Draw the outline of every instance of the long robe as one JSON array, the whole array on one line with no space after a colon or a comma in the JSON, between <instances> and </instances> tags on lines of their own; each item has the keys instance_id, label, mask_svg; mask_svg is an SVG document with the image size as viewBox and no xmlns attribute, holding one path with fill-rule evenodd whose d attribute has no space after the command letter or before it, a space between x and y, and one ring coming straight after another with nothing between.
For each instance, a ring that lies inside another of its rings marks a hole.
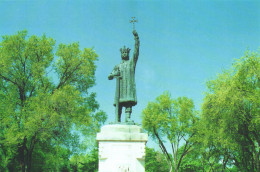
<instances>
[{"instance_id":1,"label":"long robe","mask_svg":"<svg viewBox=\"0 0 260 172\"><path fill-rule=\"evenodd\" d=\"M110 76L115 76L119 75L120 76L119 93L119 97L115 96L115 101L114 105L116 104L118 100L116 99L119 99L119 104L123 105L124 106L128 105L129 106L133 106L137 104L136 88L135 79L135 72L136 64L138 59L139 53L139 47L140 43L138 35L136 35L135 38L135 48L132 59L126 60L122 60L122 62L114 67L113 71L111 72ZM116 95L117 93L118 89L117 91L116 89Z\"/></svg>"},{"instance_id":2,"label":"long robe","mask_svg":"<svg viewBox=\"0 0 260 172\"><path fill-rule=\"evenodd\" d=\"M132 106L136 105L137 103L136 91L135 76L135 69L136 63L134 60L134 58L129 59L131 60L125 61L121 61L123 62L115 66L114 71L113 69L112 73L117 73L119 74L121 78L119 84L119 103L122 104L120 103L126 104L126 103ZM116 104L117 98L116 96L115 100L115 104Z\"/></svg>"}]
</instances>

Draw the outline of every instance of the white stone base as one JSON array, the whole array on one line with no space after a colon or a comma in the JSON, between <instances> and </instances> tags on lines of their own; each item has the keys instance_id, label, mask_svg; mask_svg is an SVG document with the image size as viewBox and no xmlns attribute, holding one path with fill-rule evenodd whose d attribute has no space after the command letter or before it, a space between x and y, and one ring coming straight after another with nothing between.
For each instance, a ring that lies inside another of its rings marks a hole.
<instances>
[{"instance_id":1,"label":"white stone base","mask_svg":"<svg viewBox=\"0 0 260 172\"><path fill-rule=\"evenodd\" d=\"M129 125L115 124L113 125L106 125L101 128L101 132L97 134L97 140L99 144L99 172L144 172L145 170L144 166L145 160L145 145L149 136L145 133L143 133L141 127L134 125Z\"/></svg>"}]
</instances>

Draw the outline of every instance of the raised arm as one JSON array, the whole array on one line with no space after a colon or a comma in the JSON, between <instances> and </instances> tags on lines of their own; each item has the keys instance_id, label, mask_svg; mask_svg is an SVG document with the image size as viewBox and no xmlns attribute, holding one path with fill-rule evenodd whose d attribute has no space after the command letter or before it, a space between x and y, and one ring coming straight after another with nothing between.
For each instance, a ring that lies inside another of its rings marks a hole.
<instances>
[{"instance_id":1,"label":"raised arm","mask_svg":"<svg viewBox=\"0 0 260 172\"><path fill-rule=\"evenodd\" d=\"M135 47L133 55L133 60L136 65L138 59L139 53L139 49L140 43L138 33L137 34L136 30L134 30L133 33L135 41Z\"/></svg>"}]
</instances>

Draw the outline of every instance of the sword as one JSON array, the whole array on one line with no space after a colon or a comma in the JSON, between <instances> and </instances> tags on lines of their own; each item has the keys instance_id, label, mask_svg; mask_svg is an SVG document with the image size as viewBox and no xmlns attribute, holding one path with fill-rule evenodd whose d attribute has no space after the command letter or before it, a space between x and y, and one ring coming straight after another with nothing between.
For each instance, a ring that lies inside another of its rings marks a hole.
<instances>
[{"instance_id":1,"label":"sword","mask_svg":"<svg viewBox=\"0 0 260 172\"><path fill-rule=\"evenodd\" d=\"M115 110L115 122L121 122L121 113L119 111L119 107L120 91L120 82L121 76L118 75L113 77L117 78L116 79L116 87L115 102L116 103Z\"/></svg>"}]
</instances>

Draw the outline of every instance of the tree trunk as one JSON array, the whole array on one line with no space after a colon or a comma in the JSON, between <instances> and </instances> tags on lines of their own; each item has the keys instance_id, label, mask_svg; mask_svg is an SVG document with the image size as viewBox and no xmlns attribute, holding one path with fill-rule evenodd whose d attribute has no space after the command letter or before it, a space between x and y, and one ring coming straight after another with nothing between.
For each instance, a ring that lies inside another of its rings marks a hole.
<instances>
[{"instance_id":1,"label":"tree trunk","mask_svg":"<svg viewBox=\"0 0 260 172\"><path fill-rule=\"evenodd\" d=\"M26 168L25 153L26 147L26 143L27 139L28 138L24 137L23 143L21 143L18 147L18 162L20 163L21 169L22 172L25 172Z\"/></svg>"},{"instance_id":2,"label":"tree trunk","mask_svg":"<svg viewBox=\"0 0 260 172\"><path fill-rule=\"evenodd\" d=\"M260 171L260 166L259 157L259 153L255 150L254 149L255 157L256 171Z\"/></svg>"},{"instance_id":3,"label":"tree trunk","mask_svg":"<svg viewBox=\"0 0 260 172\"><path fill-rule=\"evenodd\" d=\"M169 171L170 172L172 172L172 168L173 169L171 164Z\"/></svg>"},{"instance_id":4,"label":"tree trunk","mask_svg":"<svg viewBox=\"0 0 260 172\"><path fill-rule=\"evenodd\" d=\"M36 133L35 133L31 140L30 148L29 149L27 155L27 172L30 172L31 171L32 157L33 152L36 141Z\"/></svg>"},{"instance_id":5,"label":"tree trunk","mask_svg":"<svg viewBox=\"0 0 260 172\"><path fill-rule=\"evenodd\" d=\"M24 156L24 152L23 147L19 147L18 150L18 161L20 165L21 169L22 172L25 172L25 163L24 158L25 160Z\"/></svg>"},{"instance_id":6,"label":"tree trunk","mask_svg":"<svg viewBox=\"0 0 260 172\"><path fill-rule=\"evenodd\" d=\"M175 172L178 172L177 157L177 151L175 151L174 154L174 160Z\"/></svg>"},{"instance_id":7,"label":"tree trunk","mask_svg":"<svg viewBox=\"0 0 260 172\"><path fill-rule=\"evenodd\" d=\"M28 157L27 168L27 172L30 172L31 171L32 157L32 152L28 152Z\"/></svg>"}]
</instances>

